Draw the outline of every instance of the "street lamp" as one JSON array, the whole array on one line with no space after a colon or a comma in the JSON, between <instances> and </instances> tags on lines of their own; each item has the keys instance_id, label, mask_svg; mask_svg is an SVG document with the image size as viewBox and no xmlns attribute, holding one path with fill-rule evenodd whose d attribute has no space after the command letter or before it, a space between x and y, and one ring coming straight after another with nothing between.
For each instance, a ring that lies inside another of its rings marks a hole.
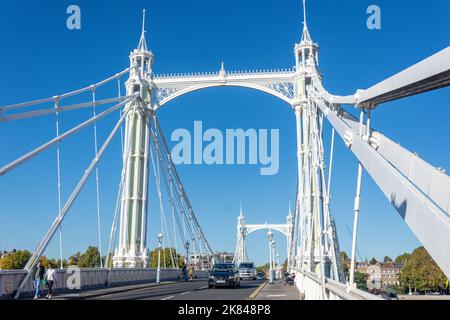
<instances>
[{"instance_id":1,"label":"street lamp","mask_svg":"<svg viewBox=\"0 0 450 320\"><path fill-rule=\"evenodd\" d=\"M157 272L156 283L160 284L160 263L161 249L163 238L163 237L162 233L159 233L158 236L158 261Z\"/></svg>"},{"instance_id":2,"label":"street lamp","mask_svg":"<svg viewBox=\"0 0 450 320\"><path fill-rule=\"evenodd\" d=\"M276 263L277 277L279 278L281 277L280 270L279 259L279 255L277 252L276 257Z\"/></svg>"},{"instance_id":3,"label":"street lamp","mask_svg":"<svg viewBox=\"0 0 450 320\"><path fill-rule=\"evenodd\" d=\"M273 232L269 230L267 234L269 243L269 283L272 284L273 284L273 271L272 266L273 268L272 257L272 248L273 236Z\"/></svg>"},{"instance_id":4,"label":"street lamp","mask_svg":"<svg viewBox=\"0 0 450 320\"><path fill-rule=\"evenodd\" d=\"M189 248L190 244L188 240L186 240L184 247L185 247L186 253L186 264L188 267L189 257Z\"/></svg>"},{"instance_id":5,"label":"street lamp","mask_svg":"<svg viewBox=\"0 0 450 320\"><path fill-rule=\"evenodd\" d=\"M276 272L275 254L275 248L276 244L275 240L272 240L271 244L272 256L272 269L273 277L274 281L276 279L276 275L275 270Z\"/></svg>"}]
</instances>

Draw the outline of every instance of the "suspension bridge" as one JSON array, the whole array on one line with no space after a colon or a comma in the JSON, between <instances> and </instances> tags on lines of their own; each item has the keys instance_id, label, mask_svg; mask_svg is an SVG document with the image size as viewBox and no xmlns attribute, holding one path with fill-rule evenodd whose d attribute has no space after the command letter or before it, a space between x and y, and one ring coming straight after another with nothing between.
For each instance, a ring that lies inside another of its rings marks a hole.
<instances>
[{"instance_id":1,"label":"suspension bridge","mask_svg":"<svg viewBox=\"0 0 450 320\"><path fill-rule=\"evenodd\" d=\"M223 64L217 72L184 74L154 74L153 69L154 55L146 44L144 15L142 33L137 48L130 53L130 67L106 79L81 89L47 98L0 107L0 122L20 121L24 119L48 116L55 116L55 137L0 168L0 177L10 174L40 154L56 149L58 181L58 214L21 272L0 272L3 294L13 294L16 298L31 288L31 273L52 239L59 236L62 251L62 235L61 226L89 178L95 176L99 250L107 257L98 270L83 270L83 276L90 285L117 284L141 281L154 276L154 270L147 267L150 260L147 239L149 183L154 181L160 206L161 226L168 248L177 248L180 242L188 260L189 252L203 253L210 267L215 262L214 252L189 201L188 193L174 164L158 118L158 110L171 101L188 93L206 88L230 86L249 88L267 93L284 101L295 115L297 150L297 190L292 190L296 200L284 224L246 224L242 209L238 219L234 263L247 261L246 236L257 230L274 230L286 235L288 269L296 274L296 286L303 299L378 299L374 296L356 289L354 275L360 206L362 172L366 171L445 274L450 278L450 256L447 249L450 244L450 178L441 170L432 166L415 154L402 147L371 126L371 114L384 103L442 88L450 85L450 47L364 90L355 90L354 94L345 96L332 94L324 88L318 66L319 48L310 35L306 19L306 7L304 2L303 8L304 24L300 42L294 46L295 67L287 69L244 71L227 71ZM331 214L330 191L333 166L334 141L336 133L359 162L354 201L354 218L351 253L350 279L344 279L335 222ZM121 137L123 161L113 220L111 224L108 249L101 248L101 215L98 165L115 136ZM61 198L60 143L88 127L93 127L94 157L65 202ZM59 129L59 114L80 109L92 109L92 117L64 132ZM117 114L117 122L103 143L97 139L97 122L113 114ZM117 96L98 100L96 95L106 84L117 81ZM164 271L167 279L179 278L178 258L171 250L170 261L172 268ZM325 119L332 125L330 149L326 152L323 139ZM69 98L91 93L91 100L75 104L65 103ZM354 108L359 111L359 119L353 116L347 108ZM126 94L120 94L125 76ZM329 156L329 167L325 168L325 156ZM98 108L107 106L105 110L98 112Z\"/></svg>"}]
</instances>

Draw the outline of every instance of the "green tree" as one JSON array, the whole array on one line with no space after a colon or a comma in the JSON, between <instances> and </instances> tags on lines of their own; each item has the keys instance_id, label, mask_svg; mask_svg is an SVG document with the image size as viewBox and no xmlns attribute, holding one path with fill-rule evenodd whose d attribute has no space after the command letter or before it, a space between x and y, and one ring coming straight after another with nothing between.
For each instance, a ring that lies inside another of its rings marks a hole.
<instances>
[{"instance_id":1,"label":"green tree","mask_svg":"<svg viewBox=\"0 0 450 320\"><path fill-rule=\"evenodd\" d=\"M78 266L81 259L81 254L82 253L78 252L74 254L69 257L69 261L68 264L70 265L74 265Z\"/></svg>"},{"instance_id":2,"label":"green tree","mask_svg":"<svg viewBox=\"0 0 450 320\"><path fill-rule=\"evenodd\" d=\"M396 265L397 264L400 264L404 266L409 258L411 254L406 252L396 257L394 261Z\"/></svg>"},{"instance_id":3,"label":"green tree","mask_svg":"<svg viewBox=\"0 0 450 320\"><path fill-rule=\"evenodd\" d=\"M444 290L446 285L446 277L423 246L414 250L409 257L400 272L400 280L401 286L400 290L409 290L409 288L422 292Z\"/></svg>"},{"instance_id":4,"label":"green tree","mask_svg":"<svg viewBox=\"0 0 450 320\"><path fill-rule=\"evenodd\" d=\"M348 279L349 275L349 271L350 259L345 251L341 251L340 253L341 261L343 269L345 279Z\"/></svg>"},{"instance_id":5,"label":"green tree","mask_svg":"<svg viewBox=\"0 0 450 320\"><path fill-rule=\"evenodd\" d=\"M25 250L13 250L13 252L12 252L6 256L0 259L0 269L4 270L23 269L30 258L31 257L31 253L29 251Z\"/></svg>"},{"instance_id":6,"label":"green tree","mask_svg":"<svg viewBox=\"0 0 450 320\"><path fill-rule=\"evenodd\" d=\"M355 271L354 276L354 280L356 284L358 289L365 291L367 291L368 287L367 286L367 275L358 271Z\"/></svg>"},{"instance_id":7,"label":"green tree","mask_svg":"<svg viewBox=\"0 0 450 320\"><path fill-rule=\"evenodd\" d=\"M161 252L160 267L162 268L166 267L167 268L171 268L173 267L172 262L171 251L173 256L173 257L178 260L178 265L181 269L184 265L184 257L178 254L174 248L161 248ZM155 248L154 250L150 252L150 268L157 268L158 262L158 248ZM176 264L176 261L173 262Z\"/></svg>"},{"instance_id":8,"label":"green tree","mask_svg":"<svg viewBox=\"0 0 450 320\"><path fill-rule=\"evenodd\" d=\"M267 263L261 266L256 267L256 272L258 273L263 272L261 273L265 273L266 270L269 270L269 263Z\"/></svg>"},{"instance_id":9,"label":"green tree","mask_svg":"<svg viewBox=\"0 0 450 320\"><path fill-rule=\"evenodd\" d=\"M79 256L78 264L77 265L81 268L89 268L100 267L100 254L97 247L91 246L89 246L85 252Z\"/></svg>"}]
</instances>

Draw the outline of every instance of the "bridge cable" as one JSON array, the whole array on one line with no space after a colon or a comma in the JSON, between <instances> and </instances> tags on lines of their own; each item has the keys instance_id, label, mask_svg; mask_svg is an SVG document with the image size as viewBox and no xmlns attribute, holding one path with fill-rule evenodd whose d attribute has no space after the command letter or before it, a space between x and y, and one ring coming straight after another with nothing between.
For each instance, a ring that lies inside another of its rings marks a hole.
<instances>
[{"instance_id":1,"label":"bridge cable","mask_svg":"<svg viewBox=\"0 0 450 320\"><path fill-rule=\"evenodd\" d=\"M113 106L92 118L89 119L76 126L62 134L36 148L13 161L6 165L0 168L0 177L8 173L17 167L23 164L27 161L56 144L65 139L96 121L101 119L120 108L123 105L129 101L129 98Z\"/></svg>"},{"instance_id":2,"label":"bridge cable","mask_svg":"<svg viewBox=\"0 0 450 320\"><path fill-rule=\"evenodd\" d=\"M58 214L61 210L61 184L60 161L60 141L59 143L58 141L56 150L57 166L57 192L58 210ZM62 222L59 227L59 238L60 268L63 269L63 253L62 226ZM56 129L56 137L59 137L59 112L55 112L56 118L56 123L55 121ZM54 108L58 110L58 103L59 103L57 99L55 99L54 104Z\"/></svg>"},{"instance_id":3,"label":"bridge cable","mask_svg":"<svg viewBox=\"0 0 450 320\"><path fill-rule=\"evenodd\" d=\"M96 196L97 218L97 228L98 236L99 250L100 268L103 268L102 253L102 249L101 228L100 205L99 181L99 173L98 166L95 167L96 190ZM94 138L95 158L99 157L98 156L98 152L97 131L97 121L95 121L93 126ZM92 90L93 112L93 117L96 117L96 93L95 88Z\"/></svg>"},{"instance_id":4,"label":"bridge cable","mask_svg":"<svg viewBox=\"0 0 450 320\"><path fill-rule=\"evenodd\" d=\"M170 157L170 151L162 133L162 130L157 117L155 117L155 124L156 122L158 132L160 132L160 138L166 154L168 163L171 167L180 187L182 194L184 200L189 209L189 212L194 223L196 227L202 241L211 257L213 259L213 251L206 239L206 238L194 213L188 197L182 183L180 178Z\"/></svg>"},{"instance_id":5,"label":"bridge cable","mask_svg":"<svg viewBox=\"0 0 450 320\"><path fill-rule=\"evenodd\" d=\"M125 177L128 166L129 161L124 161L120 178L118 193L116 198L116 202L113 222L111 226L109 241L107 253L106 258L106 266L108 269L108 280L107 282L109 286L110 280L110 271L112 266L112 262L110 260L111 251L114 246L118 228L117 228L119 212L121 201L122 196L124 188ZM131 146L132 135L128 135L125 147L125 153L127 156Z\"/></svg>"},{"instance_id":6,"label":"bridge cable","mask_svg":"<svg viewBox=\"0 0 450 320\"><path fill-rule=\"evenodd\" d=\"M155 161L152 150L152 148L150 148L150 156L155 180L160 204L160 210L161 228L161 232L163 232L167 234L170 239L170 235L167 231L167 226L165 226L165 212L163 204L163 200L161 188L161 174L158 154L156 154L156 157L157 161ZM169 247L170 255L172 260L172 264L174 267L174 260L171 247ZM165 250L164 251L163 261L164 267L166 266L165 255ZM165 237L163 237L163 248L165 249L164 241L165 241ZM147 130L151 131L151 127ZM156 166L155 168L155 164L156 162Z\"/></svg>"},{"instance_id":7,"label":"bridge cable","mask_svg":"<svg viewBox=\"0 0 450 320\"><path fill-rule=\"evenodd\" d=\"M15 294L15 298L18 298L25 285L28 281L33 269L36 265L39 258L45 250L53 237L56 231L75 201L83 187L84 187L93 170L97 165L118 129L122 123L128 111L128 109L112 130L103 144L98 153L98 156L93 159L74 189L66 202L44 237L39 244L28 261L24 268L27 272L17 289Z\"/></svg>"},{"instance_id":8,"label":"bridge cable","mask_svg":"<svg viewBox=\"0 0 450 320\"><path fill-rule=\"evenodd\" d=\"M191 212L193 210L189 210L189 206L186 201L185 194L183 191L182 186L179 180L177 180L179 189L177 200L181 213L182 211L183 223L183 232L184 234L188 233L194 247L194 249L200 252L200 247L198 244L192 228L191 223L194 223L195 216L193 216ZM162 157L167 162L167 167L171 167L171 165L168 158ZM162 134L158 134L154 132L156 139L161 138ZM157 147L160 155L162 155L162 151ZM199 239L203 240L203 238L200 234ZM161 145L161 141L158 142L158 146ZM187 212L191 213L188 217ZM171 171L176 174L175 170ZM166 153L167 157L170 153ZM167 172L163 171L166 175L167 175ZM158 119L155 117L156 121ZM200 243L203 244L203 241ZM158 130L159 132L159 127ZM198 232L198 227L197 230Z\"/></svg>"},{"instance_id":9,"label":"bridge cable","mask_svg":"<svg viewBox=\"0 0 450 320\"><path fill-rule=\"evenodd\" d=\"M354 204L354 220L352 242L351 264L350 267L350 282L349 284L352 288L354 284L354 275L356 252L357 234L360 205L361 186L362 174L363 168L361 162L358 163L357 185ZM359 136L362 137L364 114L363 110L360 113L359 132ZM370 114L368 114L367 122L367 132L370 125Z\"/></svg>"}]
</instances>

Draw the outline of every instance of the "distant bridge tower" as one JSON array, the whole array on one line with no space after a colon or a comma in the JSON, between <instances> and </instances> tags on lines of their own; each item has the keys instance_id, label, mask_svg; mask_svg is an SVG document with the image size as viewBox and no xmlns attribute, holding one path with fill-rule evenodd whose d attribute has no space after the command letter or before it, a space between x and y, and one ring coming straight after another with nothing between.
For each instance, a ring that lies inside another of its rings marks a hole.
<instances>
[{"instance_id":1,"label":"distant bridge tower","mask_svg":"<svg viewBox=\"0 0 450 320\"><path fill-rule=\"evenodd\" d=\"M113 267L128 267L132 268L147 267L149 260L146 239L147 228L148 188L149 148L150 137L149 126L150 120L153 113L151 97L153 53L148 50L145 38L145 12L144 10L142 32L137 49L130 53L130 64L131 68L129 78L126 83L127 95L137 94L139 98L125 108L131 108L126 120L124 143L123 165L125 169L124 187L121 196L120 227L119 243L113 257Z\"/></svg>"},{"instance_id":2,"label":"distant bridge tower","mask_svg":"<svg viewBox=\"0 0 450 320\"><path fill-rule=\"evenodd\" d=\"M242 262L248 261L246 246L245 241L248 233L245 224L245 218L243 215L242 205L241 203L240 212L240 213L238 217L237 230L237 241L235 253L234 258L234 262L238 264Z\"/></svg>"},{"instance_id":3,"label":"distant bridge tower","mask_svg":"<svg viewBox=\"0 0 450 320\"><path fill-rule=\"evenodd\" d=\"M249 261L247 252L246 243L246 239L249 234L256 231L261 230L274 230L282 233L286 237L287 245L287 255L289 256L290 252L292 235L294 230L293 217L291 210L289 208L289 213L286 219L286 224L246 224L244 215L243 214L242 207L241 205L240 213L238 217L237 230L237 237L235 254L233 262L237 264Z\"/></svg>"}]
</instances>

